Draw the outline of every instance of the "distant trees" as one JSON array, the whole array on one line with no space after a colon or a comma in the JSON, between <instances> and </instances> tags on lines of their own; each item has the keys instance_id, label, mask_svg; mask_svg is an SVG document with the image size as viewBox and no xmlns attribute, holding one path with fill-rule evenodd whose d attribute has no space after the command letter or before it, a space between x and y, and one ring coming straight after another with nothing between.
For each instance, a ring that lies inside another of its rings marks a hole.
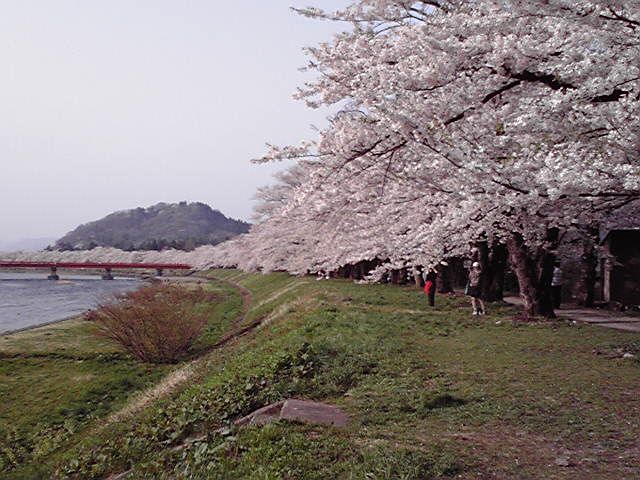
<instances>
[{"instance_id":1,"label":"distant trees","mask_svg":"<svg viewBox=\"0 0 640 480\"><path fill-rule=\"evenodd\" d=\"M100 220L80 226L56 242L52 249L63 250L88 250L101 246L113 247L126 251L153 250L158 251L172 249L191 251L202 245L214 245L249 230L249 224L226 217L221 213L202 203L193 203L181 202L177 204L161 203L148 208L141 208L113 213Z\"/></svg>"}]
</instances>

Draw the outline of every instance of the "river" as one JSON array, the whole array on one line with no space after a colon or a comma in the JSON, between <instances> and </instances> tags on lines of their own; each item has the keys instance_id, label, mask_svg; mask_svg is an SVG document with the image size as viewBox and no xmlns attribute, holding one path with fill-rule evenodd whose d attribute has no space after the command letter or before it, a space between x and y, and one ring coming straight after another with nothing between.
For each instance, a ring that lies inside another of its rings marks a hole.
<instances>
[{"instance_id":1,"label":"river","mask_svg":"<svg viewBox=\"0 0 640 480\"><path fill-rule=\"evenodd\" d=\"M82 275L65 275L61 272L61 281L46 280L47 273L26 273L0 272L0 334L61 320L80 314L106 300L115 294L132 290L142 285L139 280L127 278L117 278L112 281L101 280L100 276Z\"/></svg>"}]
</instances>

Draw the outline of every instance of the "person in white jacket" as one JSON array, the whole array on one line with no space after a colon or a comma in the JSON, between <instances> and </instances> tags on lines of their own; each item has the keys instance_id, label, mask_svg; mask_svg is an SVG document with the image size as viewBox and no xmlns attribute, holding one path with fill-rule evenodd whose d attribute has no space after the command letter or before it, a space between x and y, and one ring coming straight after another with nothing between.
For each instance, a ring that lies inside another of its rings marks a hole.
<instances>
[{"instance_id":1,"label":"person in white jacket","mask_svg":"<svg viewBox=\"0 0 640 480\"><path fill-rule=\"evenodd\" d=\"M484 301L481 298L481 289L482 271L479 262L474 262L469 272L467 288L466 294L472 298L473 315L483 315L486 313Z\"/></svg>"},{"instance_id":2,"label":"person in white jacket","mask_svg":"<svg viewBox=\"0 0 640 480\"><path fill-rule=\"evenodd\" d=\"M562 289L563 279L563 273L560 267L560 262L555 262L553 271L552 276L551 287L552 291L553 305L554 309L560 308L561 304Z\"/></svg>"}]
</instances>

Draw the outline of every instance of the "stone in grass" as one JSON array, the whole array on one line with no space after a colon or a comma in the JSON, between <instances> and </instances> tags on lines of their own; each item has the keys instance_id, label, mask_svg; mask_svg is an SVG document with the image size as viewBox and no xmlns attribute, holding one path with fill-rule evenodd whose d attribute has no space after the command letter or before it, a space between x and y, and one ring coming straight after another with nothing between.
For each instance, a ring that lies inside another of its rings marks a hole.
<instances>
[{"instance_id":1,"label":"stone in grass","mask_svg":"<svg viewBox=\"0 0 640 480\"><path fill-rule=\"evenodd\" d=\"M293 421L298 421L306 423L326 425L333 425L337 427L343 427L347 425L349 420L348 416L340 409L334 406L315 402L291 399L284 402L281 412L280 418Z\"/></svg>"},{"instance_id":2,"label":"stone in grass","mask_svg":"<svg viewBox=\"0 0 640 480\"><path fill-rule=\"evenodd\" d=\"M309 424L330 425L338 427L343 427L347 425L349 421L348 416L340 409L334 406L316 402L292 399L275 403L262 408L234 422L236 426L249 425L263 425L270 422L282 419L292 421L296 421Z\"/></svg>"},{"instance_id":3,"label":"stone in grass","mask_svg":"<svg viewBox=\"0 0 640 480\"><path fill-rule=\"evenodd\" d=\"M285 401L279 401L256 410L248 415L239 419L234 422L234 425L238 426L249 425L263 425L270 422L278 420L280 418L280 414Z\"/></svg>"}]
</instances>

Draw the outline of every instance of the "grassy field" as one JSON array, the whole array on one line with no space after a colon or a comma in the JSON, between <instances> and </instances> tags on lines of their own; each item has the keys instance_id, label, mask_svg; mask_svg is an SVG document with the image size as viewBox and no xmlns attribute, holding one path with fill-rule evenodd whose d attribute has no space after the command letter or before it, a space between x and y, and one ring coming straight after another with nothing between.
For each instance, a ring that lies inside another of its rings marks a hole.
<instances>
[{"instance_id":1,"label":"grassy field","mask_svg":"<svg viewBox=\"0 0 640 480\"><path fill-rule=\"evenodd\" d=\"M153 385L177 367L173 366L142 364L129 357L114 344L95 335L95 326L79 318L6 336L0 337L0 440L0 475L14 475L18 478L31 478L40 476L33 468L42 461L67 448L81 438L108 415L122 407L133 394ZM220 301L210 306L210 323L196 346L195 351L205 351L218 340L241 311L241 299L235 290L219 283L208 286L219 294Z\"/></svg>"},{"instance_id":2,"label":"grassy field","mask_svg":"<svg viewBox=\"0 0 640 480\"><path fill-rule=\"evenodd\" d=\"M514 309L491 304L488 316L472 317L466 298L438 296L435 309L428 308L424 294L412 288L293 278L283 274L251 275L233 271L214 271L206 274L240 288L247 312L233 328L262 322L257 328L202 357L196 373L188 381L145 408L117 421L101 422L104 412L97 413L91 429L71 434L70 440L13 470L6 478L102 478L126 472L125 478L324 479L422 479L435 478L488 479L632 479L640 477L640 365L637 359L611 358L618 348L637 354L640 349L640 335L562 322L513 324ZM342 407L352 419L345 430L281 422L264 427L232 428L231 421L271 402L290 397L316 399ZM2 399L26 425L34 415L11 397L12 392L45 381L55 393L59 381L39 380L34 369L24 372L22 381L11 375L12 388L2 392ZM106 345L91 345L77 339L71 323L66 334L58 332L50 352L84 347L88 356L103 348L106 355L118 355ZM146 371L149 367L130 363L127 378L151 384L164 372ZM242 302L238 293L232 302L218 306L218 315L228 319L237 316ZM20 346L17 336L11 346L0 344L5 360L10 360ZM40 415L53 416L59 404L39 405ZM51 367L51 374L72 385L71 374ZM111 376L115 372L122 360L106 363ZM116 389L118 401L123 402L131 392Z\"/></svg>"}]
</instances>

